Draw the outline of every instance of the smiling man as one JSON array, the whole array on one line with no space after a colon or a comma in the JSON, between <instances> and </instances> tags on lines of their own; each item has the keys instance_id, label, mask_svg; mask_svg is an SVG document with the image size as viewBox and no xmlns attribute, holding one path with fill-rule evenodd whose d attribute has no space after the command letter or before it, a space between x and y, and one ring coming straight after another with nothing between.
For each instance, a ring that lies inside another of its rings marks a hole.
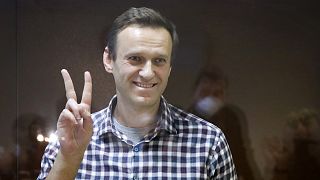
<instances>
[{"instance_id":1,"label":"smiling man","mask_svg":"<svg viewBox=\"0 0 320 180\"><path fill-rule=\"evenodd\" d=\"M130 127L144 127L151 123L157 122L155 116L159 108L160 101L160 97L165 90L171 69L170 63L171 59L172 42L170 34L166 29L158 27L145 27L137 25L132 25L119 32L117 39L117 52L116 59L112 59L110 50L106 47L104 55L104 64L107 72L112 73L115 80L117 97L118 101L115 110L114 115L120 123Z\"/></svg>"},{"instance_id":2,"label":"smiling man","mask_svg":"<svg viewBox=\"0 0 320 180\"><path fill-rule=\"evenodd\" d=\"M162 95L166 87L171 70L171 62L178 39L174 25L159 13L149 8L131 8L115 19L108 36L108 43L103 56L103 63L107 72L113 75L116 87L116 94L111 100L108 107L98 112L90 114L92 86L91 74L85 71L85 83L81 101L78 103L71 78L66 69L61 71L65 84L67 100L66 106L59 117L57 125L58 141L50 143L46 149L41 165L41 173L37 179L174 179L237 179L235 169L230 150L224 135L219 128L193 115L175 107L168 103Z\"/></svg>"}]
</instances>

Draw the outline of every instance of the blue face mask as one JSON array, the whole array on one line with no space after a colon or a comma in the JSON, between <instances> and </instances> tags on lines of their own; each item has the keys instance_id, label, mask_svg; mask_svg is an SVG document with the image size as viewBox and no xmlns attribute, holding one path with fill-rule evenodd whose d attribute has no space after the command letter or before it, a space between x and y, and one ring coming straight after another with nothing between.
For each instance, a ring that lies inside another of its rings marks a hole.
<instances>
[{"instance_id":1,"label":"blue face mask","mask_svg":"<svg viewBox=\"0 0 320 180\"><path fill-rule=\"evenodd\" d=\"M197 101L195 105L195 110L203 116L207 118L208 118L215 114L223 105L223 101L219 99L212 96L207 96Z\"/></svg>"}]
</instances>

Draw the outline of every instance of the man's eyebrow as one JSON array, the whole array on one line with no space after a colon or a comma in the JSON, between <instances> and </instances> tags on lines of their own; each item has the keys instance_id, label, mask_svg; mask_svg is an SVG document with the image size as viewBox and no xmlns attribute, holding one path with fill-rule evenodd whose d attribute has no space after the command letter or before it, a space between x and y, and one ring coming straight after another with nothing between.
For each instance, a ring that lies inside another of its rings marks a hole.
<instances>
[{"instance_id":1,"label":"man's eyebrow","mask_svg":"<svg viewBox=\"0 0 320 180\"><path fill-rule=\"evenodd\" d=\"M130 51L132 52L128 52L123 56L125 57L136 56L140 56L144 57L144 53L143 53L136 51ZM153 56L153 60L155 58L162 58L167 59L172 56L169 56L163 53L156 53L154 57Z\"/></svg>"},{"instance_id":2,"label":"man's eyebrow","mask_svg":"<svg viewBox=\"0 0 320 180\"><path fill-rule=\"evenodd\" d=\"M126 58L130 57L131 56L142 56L141 53L135 52L130 52L128 53L127 53L123 56Z\"/></svg>"},{"instance_id":3,"label":"man's eyebrow","mask_svg":"<svg viewBox=\"0 0 320 180\"><path fill-rule=\"evenodd\" d=\"M169 57L169 56L161 54L160 54L155 58L161 58L168 59Z\"/></svg>"}]
</instances>

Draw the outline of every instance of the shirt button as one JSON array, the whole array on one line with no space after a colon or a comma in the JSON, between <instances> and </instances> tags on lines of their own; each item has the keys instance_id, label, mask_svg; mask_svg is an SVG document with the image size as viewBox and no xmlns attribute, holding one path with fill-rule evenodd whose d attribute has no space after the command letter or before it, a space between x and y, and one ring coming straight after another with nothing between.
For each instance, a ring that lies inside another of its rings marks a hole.
<instances>
[{"instance_id":1,"label":"shirt button","mask_svg":"<svg viewBox=\"0 0 320 180\"><path fill-rule=\"evenodd\" d=\"M137 148L136 146L133 150L136 152L140 151L139 150L138 146Z\"/></svg>"},{"instance_id":2,"label":"shirt button","mask_svg":"<svg viewBox=\"0 0 320 180\"><path fill-rule=\"evenodd\" d=\"M139 177L135 176L134 175L133 180L138 180L138 178Z\"/></svg>"}]
</instances>

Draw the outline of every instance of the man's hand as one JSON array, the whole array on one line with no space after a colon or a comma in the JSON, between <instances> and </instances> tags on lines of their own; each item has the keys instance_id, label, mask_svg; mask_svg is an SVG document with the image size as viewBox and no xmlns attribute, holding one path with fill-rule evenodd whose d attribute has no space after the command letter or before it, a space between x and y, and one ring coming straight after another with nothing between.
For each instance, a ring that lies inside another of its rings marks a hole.
<instances>
[{"instance_id":1,"label":"man's hand","mask_svg":"<svg viewBox=\"0 0 320 180\"><path fill-rule=\"evenodd\" d=\"M67 70L63 69L61 72L63 77L65 86L67 101L65 108L60 115L58 120L57 127L57 132L60 144L60 152L64 157L68 157L76 159L82 159L84 153L91 139L93 130L93 124L90 113L91 109L92 89L92 81L91 76L89 72L84 72L84 79L85 79L83 92L82 97L80 104L78 104L77 99L72 80Z\"/></svg>"},{"instance_id":2,"label":"man's hand","mask_svg":"<svg viewBox=\"0 0 320 180\"><path fill-rule=\"evenodd\" d=\"M93 123L90 112L91 107L92 89L92 81L91 76L89 72L84 73L85 82L82 97L80 104L78 104L77 99L72 80L67 70L63 69L61 72L63 77L65 86L67 101L65 108L61 113L58 120L57 127L57 132L60 144L60 149L58 153L53 166L48 175L46 179L49 180L70 180L75 179L77 172L83 158L86 149L91 139L93 131Z\"/></svg>"}]
</instances>

